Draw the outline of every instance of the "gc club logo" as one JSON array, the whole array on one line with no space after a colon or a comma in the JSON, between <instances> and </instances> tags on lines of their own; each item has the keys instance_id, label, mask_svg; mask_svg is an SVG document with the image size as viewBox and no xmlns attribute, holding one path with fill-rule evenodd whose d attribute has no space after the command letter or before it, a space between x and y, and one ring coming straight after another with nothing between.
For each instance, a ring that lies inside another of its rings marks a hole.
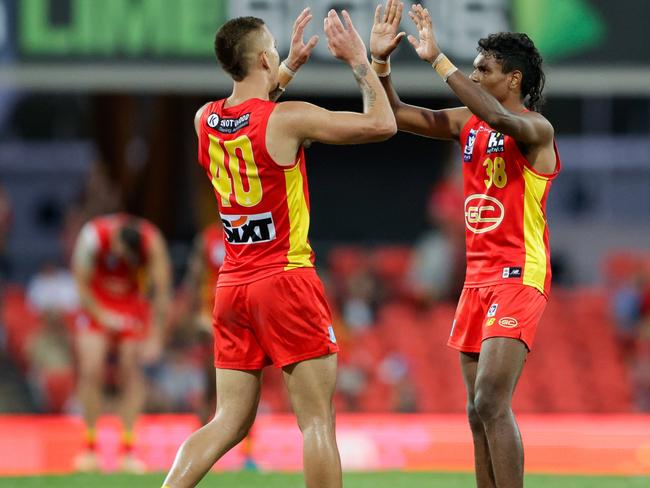
<instances>
[{"instance_id":1,"label":"gc club logo","mask_svg":"<svg viewBox=\"0 0 650 488\"><path fill-rule=\"evenodd\" d=\"M207 121L208 126L212 128L216 128L219 124L220 122L220 118L218 114L214 113L213 113L208 116Z\"/></svg>"},{"instance_id":2,"label":"gc club logo","mask_svg":"<svg viewBox=\"0 0 650 488\"><path fill-rule=\"evenodd\" d=\"M510 329L518 327L518 323L517 319L510 317L502 317L498 322L499 325L505 328L509 328Z\"/></svg>"},{"instance_id":3,"label":"gc club logo","mask_svg":"<svg viewBox=\"0 0 650 488\"><path fill-rule=\"evenodd\" d=\"M489 232L495 229L502 223L505 213L505 209L502 203L495 198L484 194L476 194L468 196L465 202L465 220L466 226L472 233L479 234Z\"/></svg>"}]
</instances>

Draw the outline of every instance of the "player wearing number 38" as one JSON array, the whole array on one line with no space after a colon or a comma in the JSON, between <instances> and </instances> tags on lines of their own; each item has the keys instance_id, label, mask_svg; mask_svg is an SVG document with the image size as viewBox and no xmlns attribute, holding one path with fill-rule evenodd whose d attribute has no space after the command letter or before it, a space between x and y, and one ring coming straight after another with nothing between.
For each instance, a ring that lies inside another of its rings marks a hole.
<instances>
[{"instance_id":1,"label":"player wearing number 38","mask_svg":"<svg viewBox=\"0 0 650 488\"><path fill-rule=\"evenodd\" d=\"M511 399L528 353L532 347L536 328L547 301L551 282L549 241L545 209L550 186L560 169L560 159L555 145L553 126L538 112L544 83L541 58L531 39L521 33L501 33L479 40L473 71L469 77L462 74L442 52L436 40L429 11L417 3L408 11L419 36L407 36L418 57L427 61L465 106L443 110L431 110L406 104L400 100L391 83L389 56L405 35L399 28L403 10L402 2L390 0L377 8L370 41L372 64L389 98L399 129L427 137L459 141L462 150L464 183L467 265L465 286L457 309L448 345L460 351L462 371L468 394L468 415L474 441L477 484L479 488L523 487L523 446L511 408Z\"/></svg>"},{"instance_id":2,"label":"player wearing number 38","mask_svg":"<svg viewBox=\"0 0 650 488\"><path fill-rule=\"evenodd\" d=\"M302 435L306 487L342 487L341 468L336 444L332 400L336 377L338 347L321 282L314 271L314 257L308 238L310 216L304 145L307 140L333 144L356 144L385 140L396 133L396 123L386 95L368 60L368 53L347 12L342 11L343 23L332 9L323 23L329 49L333 55L350 65L364 98L364 113L332 112L304 102L273 102L307 60L318 39L314 37L303 43L303 30L312 17L306 8L295 21L289 58L281 63L273 37L261 19L250 17L236 18L225 23L216 34L215 49L220 65L234 80L233 92L228 98L209 103L200 108L195 119L200 161L214 188L224 229L226 256L218 278L213 319L217 392L217 405L214 419L187 439L180 449L164 486L172 488L194 486L219 458L243 438L253 423L258 405L263 367L271 364L281 368Z\"/></svg>"}]
</instances>

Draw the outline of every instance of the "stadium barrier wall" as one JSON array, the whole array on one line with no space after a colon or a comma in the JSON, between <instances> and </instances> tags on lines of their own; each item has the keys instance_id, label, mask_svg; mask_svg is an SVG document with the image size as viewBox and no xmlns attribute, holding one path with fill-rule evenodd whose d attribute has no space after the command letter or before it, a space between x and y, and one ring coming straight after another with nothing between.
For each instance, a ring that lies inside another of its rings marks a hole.
<instances>
[{"instance_id":1,"label":"stadium barrier wall","mask_svg":"<svg viewBox=\"0 0 650 488\"><path fill-rule=\"evenodd\" d=\"M550 473L650 475L650 415L521 415L519 421L526 448L526 464L528 472ZM469 471L473 469L471 435L463 415L386 414L382 415L346 414L337 418L337 433L344 470L412 470ZM83 424L79 418L59 416L0 416L0 475L30 475L72 472L74 456L82 449ZM297 471L301 469L302 458L300 433L292 415L259 415L253 431L253 458L261 470ZM135 451L151 471L166 471L171 464L178 447L186 437L198 427L197 419L190 415L152 415L142 417L137 425ZM102 469L109 472L117 469L120 450L120 424L116 417L102 417L98 427L98 447ZM244 465L244 454L238 445L215 466L215 470L239 470Z\"/></svg>"}]
</instances>

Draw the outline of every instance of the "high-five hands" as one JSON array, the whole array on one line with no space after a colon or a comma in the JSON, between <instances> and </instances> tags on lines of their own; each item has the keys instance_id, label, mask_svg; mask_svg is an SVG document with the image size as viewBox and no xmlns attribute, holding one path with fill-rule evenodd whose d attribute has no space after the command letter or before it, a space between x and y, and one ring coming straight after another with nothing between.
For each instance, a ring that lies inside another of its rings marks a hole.
<instances>
[{"instance_id":1,"label":"high-five hands","mask_svg":"<svg viewBox=\"0 0 650 488\"><path fill-rule=\"evenodd\" d=\"M412 35L408 35L408 40L415 50L418 56L429 63L433 63L441 52L436 39L433 29L432 22L428 9L423 8L421 4L414 4L409 12L409 16L415 24L418 31L418 38Z\"/></svg>"},{"instance_id":2,"label":"high-five hands","mask_svg":"<svg viewBox=\"0 0 650 488\"><path fill-rule=\"evenodd\" d=\"M341 21L338 15L334 10L330 10L327 17L324 20L324 29L327 39L329 50L335 57L344 61L351 65L361 63L367 62L367 51L364 43L355 28L347 11L343 9L342 14L345 26Z\"/></svg>"},{"instance_id":3,"label":"high-five hands","mask_svg":"<svg viewBox=\"0 0 650 488\"><path fill-rule=\"evenodd\" d=\"M375 16L370 38L370 49L372 57L381 61L385 61L395 49L401 40L406 35L405 32L398 32L404 6L402 1L395 0L387 0L382 16L382 4L378 5L375 11Z\"/></svg>"},{"instance_id":4,"label":"high-five hands","mask_svg":"<svg viewBox=\"0 0 650 488\"><path fill-rule=\"evenodd\" d=\"M303 37L305 28L313 17L309 8L305 8L296 19L293 26L290 49L286 62L288 68L294 72L298 71L299 68L307 62L311 54L319 39L317 35L312 36L305 45Z\"/></svg>"}]
</instances>

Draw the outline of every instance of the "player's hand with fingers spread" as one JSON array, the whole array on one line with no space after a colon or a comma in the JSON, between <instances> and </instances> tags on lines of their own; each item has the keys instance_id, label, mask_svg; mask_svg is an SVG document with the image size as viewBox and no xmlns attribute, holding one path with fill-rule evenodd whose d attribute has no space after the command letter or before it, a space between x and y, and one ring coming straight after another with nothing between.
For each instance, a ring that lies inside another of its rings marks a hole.
<instances>
[{"instance_id":1,"label":"player's hand with fingers spread","mask_svg":"<svg viewBox=\"0 0 650 488\"><path fill-rule=\"evenodd\" d=\"M316 35L312 36L305 45L304 38L304 30L313 17L308 6L299 15L294 23L293 28L290 49L288 57L285 62L288 68L295 72L303 65L307 62L313 49L316 45L319 39Z\"/></svg>"},{"instance_id":2,"label":"player's hand with fingers spread","mask_svg":"<svg viewBox=\"0 0 650 488\"><path fill-rule=\"evenodd\" d=\"M387 0L382 14L382 5L380 4L376 7L374 23L371 31L370 44L370 50L373 58L381 60L386 60L395 49L403 37L406 35L405 32L398 32L403 10L403 2L396 0Z\"/></svg>"},{"instance_id":3,"label":"player's hand with fingers spread","mask_svg":"<svg viewBox=\"0 0 650 488\"><path fill-rule=\"evenodd\" d=\"M409 41L415 49L418 56L429 63L433 63L441 52L434 34L431 18L427 8L423 8L421 4L414 4L409 12L409 16L415 24L418 31L418 40L412 35L407 36Z\"/></svg>"},{"instance_id":4,"label":"player's hand with fingers spread","mask_svg":"<svg viewBox=\"0 0 650 488\"><path fill-rule=\"evenodd\" d=\"M343 10L342 15L345 22L345 27L338 15L334 10L330 10L324 21L324 28L327 38L329 50L335 57L344 61L351 65L367 63L367 51L364 43L355 28L347 11Z\"/></svg>"}]
</instances>

